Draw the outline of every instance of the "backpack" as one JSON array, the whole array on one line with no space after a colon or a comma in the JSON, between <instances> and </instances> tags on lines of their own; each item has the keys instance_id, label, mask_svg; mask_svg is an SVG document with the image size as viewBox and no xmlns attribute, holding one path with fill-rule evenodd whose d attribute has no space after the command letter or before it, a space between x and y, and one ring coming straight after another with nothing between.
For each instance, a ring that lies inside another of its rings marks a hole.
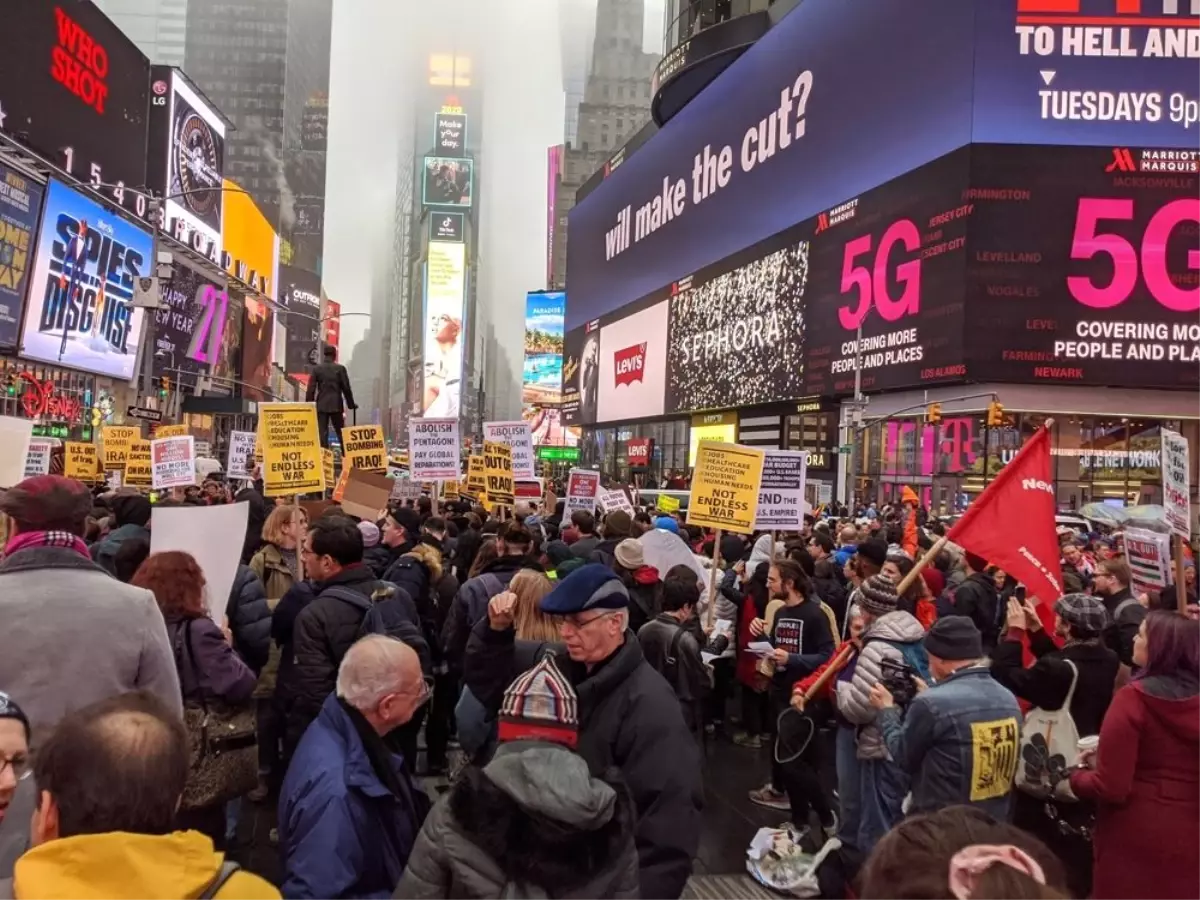
<instances>
[{"instance_id":1,"label":"backpack","mask_svg":"<svg viewBox=\"0 0 1200 900\"><path fill-rule=\"evenodd\" d=\"M411 621L399 603L390 602L397 589L391 582L379 581L370 598L344 585L335 585L322 592L322 596L331 596L349 604L363 612L358 634L358 638L373 634L380 634L397 639L411 647L418 654L424 675L431 675L433 668L430 646L419 624Z\"/></svg>"},{"instance_id":2,"label":"backpack","mask_svg":"<svg viewBox=\"0 0 1200 900\"><path fill-rule=\"evenodd\" d=\"M1015 786L1023 792L1042 799L1077 801L1065 776L1070 761L1077 752L1079 734L1070 710L1078 679L1078 671L1072 660L1062 659L1072 671L1071 684L1062 706L1057 710L1031 709L1026 716L1021 732L1020 757L1015 777Z\"/></svg>"}]
</instances>

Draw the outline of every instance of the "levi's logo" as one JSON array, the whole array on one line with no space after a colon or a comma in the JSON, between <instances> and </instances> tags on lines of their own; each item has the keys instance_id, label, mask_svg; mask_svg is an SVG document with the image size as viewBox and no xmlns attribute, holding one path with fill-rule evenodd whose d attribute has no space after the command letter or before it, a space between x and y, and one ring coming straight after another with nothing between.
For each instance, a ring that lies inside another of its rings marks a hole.
<instances>
[{"instance_id":1,"label":"levi's logo","mask_svg":"<svg viewBox=\"0 0 1200 900\"><path fill-rule=\"evenodd\" d=\"M631 384L636 381L642 382L644 373L647 343L640 343L614 353L614 387L624 384Z\"/></svg>"},{"instance_id":2,"label":"levi's logo","mask_svg":"<svg viewBox=\"0 0 1200 900\"><path fill-rule=\"evenodd\" d=\"M1133 172L1137 170L1131 151L1127 148L1112 148L1113 159L1105 168L1105 173L1120 172Z\"/></svg>"}]
</instances>

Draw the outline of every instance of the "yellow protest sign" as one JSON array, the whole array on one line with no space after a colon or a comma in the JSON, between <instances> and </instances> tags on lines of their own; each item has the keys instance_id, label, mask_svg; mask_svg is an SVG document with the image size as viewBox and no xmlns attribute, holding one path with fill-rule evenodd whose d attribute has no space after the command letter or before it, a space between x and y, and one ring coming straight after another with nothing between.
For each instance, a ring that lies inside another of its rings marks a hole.
<instances>
[{"instance_id":1,"label":"yellow protest sign","mask_svg":"<svg viewBox=\"0 0 1200 900\"><path fill-rule=\"evenodd\" d=\"M157 439L186 436L190 433L186 424L164 424L158 426L154 431L154 438Z\"/></svg>"},{"instance_id":2,"label":"yellow protest sign","mask_svg":"<svg viewBox=\"0 0 1200 900\"><path fill-rule=\"evenodd\" d=\"M264 403L259 405L260 428L259 433L264 456L264 494L269 497L288 496L310 493L323 493L325 486L321 449L319 442L315 405L307 403Z\"/></svg>"},{"instance_id":3,"label":"yellow protest sign","mask_svg":"<svg viewBox=\"0 0 1200 900\"><path fill-rule=\"evenodd\" d=\"M328 448L322 448L322 465L325 482L327 486L334 483L335 479L335 463L333 450Z\"/></svg>"},{"instance_id":4,"label":"yellow protest sign","mask_svg":"<svg viewBox=\"0 0 1200 900\"><path fill-rule=\"evenodd\" d=\"M680 508L681 504L677 498L666 495L659 495L656 501L657 508L662 512L671 513L677 512Z\"/></svg>"},{"instance_id":5,"label":"yellow protest sign","mask_svg":"<svg viewBox=\"0 0 1200 900\"><path fill-rule=\"evenodd\" d=\"M102 457L104 471L124 469L130 445L136 440L140 438L140 428L135 426L103 426L102 431L103 448Z\"/></svg>"},{"instance_id":6,"label":"yellow protest sign","mask_svg":"<svg viewBox=\"0 0 1200 900\"><path fill-rule=\"evenodd\" d=\"M459 499L460 494L460 482L457 480L442 481L443 491L443 497L446 501Z\"/></svg>"},{"instance_id":7,"label":"yellow protest sign","mask_svg":"<svg viewBox=\"0 0 1200 900\"><path fill-rule=\"evenodd\" d=\"M347 426L342 429L343 468L357 468L369 471L382 472L387 470L388 456L382 428L378 425L368 426Z\"/></svg>"},{"instance_id":8,"label":"yellow protest sign","mask_svg":"<svg viewBox=\"0 0 1200 900\"><path fill-rule=\"evenodd\" d=\"M478 493L486 490L485 461L483 455L472 455L468 457L468 469L467 488L470 493Z\"/></svg>"},{"instance_id":9,"label":"yellow protest sign","mask_svg":"<svg viewBox=\"0 0 1200 900\"><path fill-rule=\"evenodd\" d=\"M143 440L137 439L130 444L125 462L124 473L124 485L131 487L150 487L152 483L152 465L151 444L150 440Z\"/></svg>"},{"instance_id":10,"label":"yellow protest sign","mask_svg":"<svg viewBox=\"0 0 1200 900\"><path fill-rule=\"evenodd\" d=\"M764 457L763 451L739 445L702 440L698 446L687 514L688 524L715 528L747 534L752 533L757 507Z\"/></svg>"},{"instance_id":11,"label":"yellow protest sign","mask_svg":"<svg viewBox=\"0 0 1200 900\"><path fill-rule=\"evenodd\" d=\"M513 502L514 487L513 468L513 456L511 446L498 442L484 441L484 466L487 494L493 504L499 506L511 506Z\"/></svg>"},{"instance_id":12,"label":"yellow protest sign","mask_svg":"<svg viewBox=\"0 0 1200 900\"><path fill-rule=\"evenodd\" d=\"M95 480L100 473L98 448L95 444L69 441L63 443L64 451L64 476L89 483Z\"/></svg>"}]
</instances>

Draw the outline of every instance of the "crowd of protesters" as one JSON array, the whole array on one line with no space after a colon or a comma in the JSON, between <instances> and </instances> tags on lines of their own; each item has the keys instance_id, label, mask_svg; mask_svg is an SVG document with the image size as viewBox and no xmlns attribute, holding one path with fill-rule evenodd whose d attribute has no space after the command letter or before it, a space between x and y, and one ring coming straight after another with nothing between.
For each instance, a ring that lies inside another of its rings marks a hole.
<instances>
[{"instance_id":1,"label":"crowd of protesters","mask_svg":"<svg viewBox=\"0 0 1200 900\"><path fill-rule=\"evenodd\" d=\"M197 559L183 551L151 553L152 503L136 491L101 494L62 476L35 476L0 497L8 537L0 565L0 616L8 636L0 660L0 895L24 898L71 896L246 897L680 897L701 842L706 752L723 739L764 779L747 799L779 813L778 832L823 860L815 873L823 897L1197 897L1200 889L1200 624L1175 610L1173 591L1136 593L1120 543L1062 534L1063 597L1033 598L987 560L948 544L923 569L918 561L945 532L909 498L899 507L822 510L791 534L715 535L649 505L607 513L526 504L490 511L463 498L435 508L429 497L358 520L338 507L271 506L254 483L234 494L216 481L158 506L247 502L249 526L228 597L213 597ZM244 803L278 802L279 884L242 869L230 856ZM1066 755L1022 732L1030 711L1063 712L1079 739ZM650 562L663 540L681 553L664 572ZM426 775L447 781L441 793L421 787ZM1185 591L1195 600L1194 567L1186 566Z\"/></svg>"}]
</instances>

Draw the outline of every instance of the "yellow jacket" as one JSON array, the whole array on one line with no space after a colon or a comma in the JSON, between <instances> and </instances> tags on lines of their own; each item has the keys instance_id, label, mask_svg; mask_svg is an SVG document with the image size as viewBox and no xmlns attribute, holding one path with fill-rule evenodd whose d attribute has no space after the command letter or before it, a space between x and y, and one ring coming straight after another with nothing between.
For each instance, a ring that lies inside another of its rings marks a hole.
<instances>
[{"instance_id":1,"label":"yellow jacket","mask_svg":"<svg viewBox=\"0 0 1200 900\"><path fill-rule=\"evenodd\" d=\"M199 897L221 872L224 855L214 850L211 840L200 832L188 831L159 836L120 832L76 836L47 842L28 851L15 864L12 895L19 900L56 900L60 898L160 898L170 900ZM275 887L257 875L240 870L232 874L215 896L251 900L278 900L281 895Z\"/></svg>"}]
</instances>

